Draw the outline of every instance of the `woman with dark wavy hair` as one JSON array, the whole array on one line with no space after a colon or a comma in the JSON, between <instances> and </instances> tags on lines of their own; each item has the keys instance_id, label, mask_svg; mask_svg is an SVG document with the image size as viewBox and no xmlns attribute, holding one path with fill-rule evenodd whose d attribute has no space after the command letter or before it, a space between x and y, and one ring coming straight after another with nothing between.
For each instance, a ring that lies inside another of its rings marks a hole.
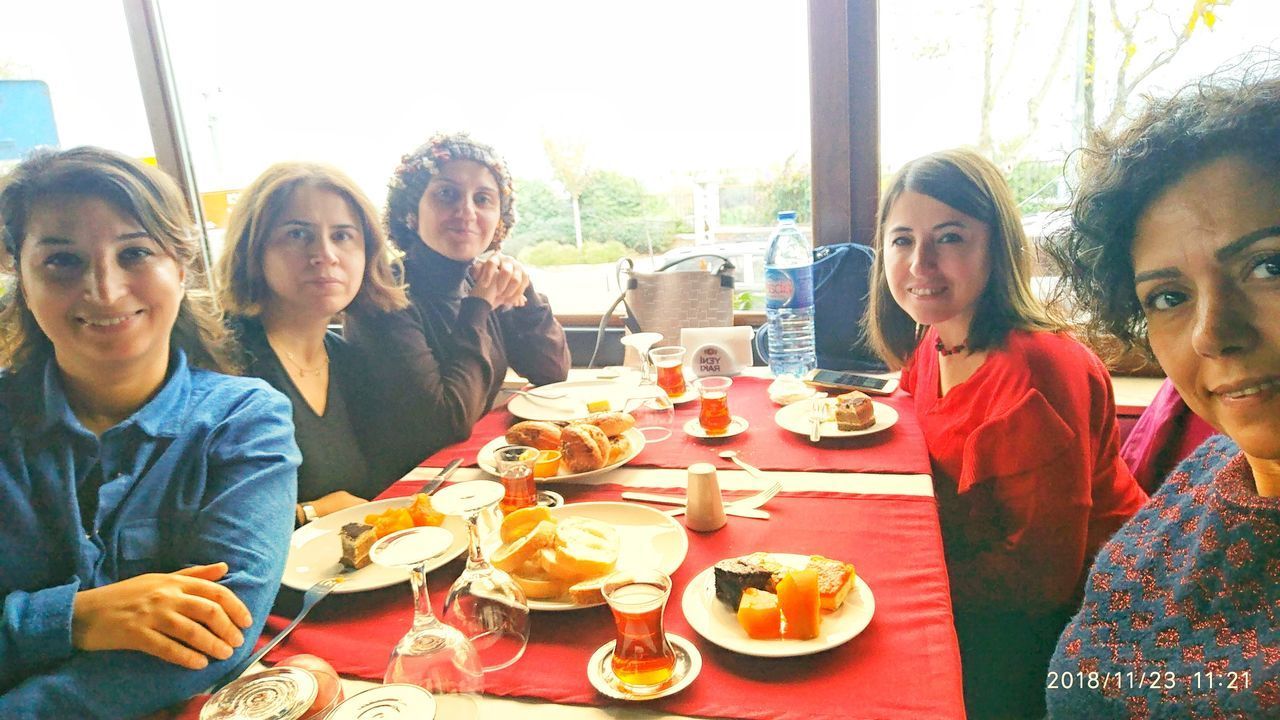
<instances>
[{"instance_id":1,"label":"woman with dark wavy hair","mask_svg":"<svg viewBox=\"0 0 1280 720\"><path fill-rule=\"evenodd\" d=\"M0 718L132 718L172 704L213 684L251 652L279 586L289 543L298 458L287 400L260 380L224 375L224 331L206 296L190 288L197 245L188 209L175 184L162 173L115 152L87 147L35 153L0 181L0 207L6 264L18 277L12 300L0 316L0 506L5 510L0 532L0 595L3 599L3 630L0 634Z\"/></svg>"},{"instance_id":2,"label":"woman with dark wavy hair","mask_svg":"<svg viewBox=\"0 0 1280 720\"><path fill-rule=\"evenodd\" d=\"M1083 155L1080 185L1072 205L1072 225L1054 241L1068 294L1096 333L1113 335L1152 352L1190 409L1224 435L1210 438L1175 469L1147 505L1102 548L1088 577L1083 604L1059 640L1048 680L1047 701L1052 717L1275 717L1280 707L1280 406L1280 62L1250 66L1242 77L1214 76L1165 99L1152 100L1128 127L1111 136L1097 137Z\"/></svg>"},{"instance_id":3,"label":"woman with dark wavy hair","mask_svg":"<svg viewBox=\"0 0 1280 720\"><path fill-rule=\"evenodd\" d=\"M391 241L405 254L403 260L411 307L394 313L351 312L345 325L352 343L371 350L380 376L398 378L402 388L394 412L401 422L401 456L414 463L444 445L467 438L475 422L491 408L509 367L536 385L565 380L571 362L565 335L546 300L532 289L527 271L515 259L500 252L501 243L516 221L514 190L506 165L491 147L458 133L438 135L402 158L390 181L385 221Z\"/></svg>"},{"instance_id":4,"label":"woman with dark wavy hair","mask_svg":"<svg viewBox=\"0 0 1280 720\"><path fill-rule=\"evenodd\" d=\"M948 150L912 160L892 180L881 203L866 327L873 344L891 366L902 367L902 387L911 394L932 462L964 674L966 706L970 718L1038 717L1043 711L1043 678L1055 640L1076 605L1085 572L1096 550L1147 498L1119 458L1115 408L1108 372L1090 350L1067 334L1031 293L1031 253L1011 191L996 166L971 150Z\"/></svg>"}]
</instances>

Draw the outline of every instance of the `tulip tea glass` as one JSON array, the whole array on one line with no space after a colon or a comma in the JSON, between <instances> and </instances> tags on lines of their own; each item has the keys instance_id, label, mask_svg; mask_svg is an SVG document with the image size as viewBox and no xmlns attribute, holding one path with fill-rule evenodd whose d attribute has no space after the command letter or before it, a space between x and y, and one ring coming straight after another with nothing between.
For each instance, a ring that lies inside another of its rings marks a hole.
<instances>
[{"instance_id":1,"label":"tulip tea glass","mask_svg":"<svg viewBox=\"0 0 1280 720\"><path fill-rule=\"evenodd\" d=\"M510 445L499 448L494 454L495 467L499 474L504 491L500 505L501 510L505 515L521 508L534 506L537 502L535 471L539 450L530 446Z\"/></svg>"},{"instance_id":2,"label":"tulip tea glass","mask_svg":"<svg viewBox=\"0 0 1280 720\"><path fill-rule=\"evenodd\" d=\"M635 694L646 694L658 690L673 679L676 666L676 654L664 631L663 614L672 586L670 578L658 570L617 571L606 578L603 587L603 594L612 612L616 628L616 639L610 663L610 668L622 687Z\"/></svg>"},{"instance_id":3,"label":"tulip tea glass","mask_svg":"<svg viewBox=\"0 0 1280 720\"><path fill-rule=\"evenodd\" d=\"M679 346L669 346L654 349L650 351L650 357L657 371L657 384L672 398L680 398L687 390L684 376L683 363L686 350Z\"/></svg>"},{"instance_id":4,"label":"tulip tea glass","mask_svg":"<svg viewBox=\"0 0 1280 720\"><path fill-rule=\"evenodd\" d=\"M732 378L715 376L697 379L694 383L700 398L700 406L699 423L708 435L716 435L725 433L731 424L731 416L729 410L727 397L728 391L732 384Z\"/></svg>"},{"instance_id":5,"label":"tulip tea glass","mask_svg":"<svg viewBox=\"0 0 1280 720\"><path fill-rule=\"evenodd\" d=\"M385 683L406 683L419 686L434 694L474 694L483 691L483 672L479 654L470 640L458 629L440 622L432 611L426 581L426 563L446 551L453 541L453 534L444 528L427 526L407 529L386 536L377 541L370 551L370 559L378 565L408 569L415 599L413 625L394 649L384 679Z\"/></svg>"},{"instance_id":6,"label":"tulip tea glass","mask_svg":"<svg viewBox=\"0 0 1280 720\"><path fill-rule=\"evenodd\" d=\"M482 480L454 484L433 496L433 505L442 512L463 516L467 520L469 535L469 552L465 569L451 587L446 597L443 615L446 622L460 630L476 647L484 672L494 671L511 665L521 657L527 646L530 620L527 599L522 589L508 573L491 565L483 553L478 528L480 515L500 502L504 497L502 488L498 483Z\"/></svg>"},{"instance_id":7,"label":"tulip tea glass","mask_svg":"<svg viewBox=\"0 0 1280 720\"><path fill-rule=\"evenodd\" d=\"M537 449L530 446L509 445L498 448L494 453L494 464L504 489L504 494L499 507L503 514L508 514L518 509L538 505L553 507L561 503L550 494L536 489L537 471L538 461L541 454Z\"/></svg>"}]
</instances>

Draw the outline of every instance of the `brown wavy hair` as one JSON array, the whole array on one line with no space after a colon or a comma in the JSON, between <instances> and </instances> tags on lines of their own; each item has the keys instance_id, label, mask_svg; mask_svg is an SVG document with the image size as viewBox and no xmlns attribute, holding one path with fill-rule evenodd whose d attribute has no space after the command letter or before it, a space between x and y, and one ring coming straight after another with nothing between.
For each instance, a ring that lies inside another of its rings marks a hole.
<instances>
[{"instance_id":1,"label":"brown wavy hair","mask_svg":"<svg viewBox=\"0 0 1280 720\"><path fill-rule=\"evenodd\" d=\"M0 181L0 229L5 249L3 264L19 281L8 304L0 312L0 367L6 366L16 373L39 368L53 355L53 347L26 304L19 263L32 210L43 203L66 198L94 198L107 203L123 215L136 221L160 247L186 270L188 285L170 335L171 347L183 349L192 365L222 372L238 372L233 345L196 263L200 251L198 237L189 208L176 183L164 173L118 152L86 145L63 151L37 150Z\"/></svg>"},{"instance_id":2,"label":"brown wavy hair","mask_svg":"<svg viewBox=\"0 0 1280 720\"><path fill-rule=\"evenodd\" d=\"M358 217L364 241L365 265L361 286L351 304L352 309L368 311L393 311L406 307L408 302L402 281L399 254L387 242L373 205L351 178L337 168L325 164L305 162L285 162L272 165L254 180L240 195L229 219L225 245L217 265L221 285L220 298L226 313L255 317L263 311L263 303L272 295L264 274L263 257L272 232L295 192L302 187L313 187L331 191L344 198Z\"/></svg>"},{"instance_id":3,"label":"brown wavy hair","mask_svg":"<svg viewBox=\"0 0 1280 720\"><path fill-rule=\"evenodd\" d=\"M1136 346L1153 359L1147 340L1146 319L1135 288L1132 247L1139 219L1160 195L1191 172L1226 156L1238 156L1280 177L1280 54L1257 62L1247 57L1235 66L1209 76L1164 99L1149 98L1138 116L1126 127L1112 134L1096 134L1080 153L1080 178L1070 207L1070 225L1052 235L1047 251L1062 276L1054 301L1072 308L1091 339L1111 340L1112 356Z\"/></svg>"},{"instance_id":4,"label":"brown wavy hair","mask_svg":"<svg viewBox=\"0 0 1280 720\"><path fill-rule=\"evenodd\" d=\"M1012 329L1061 331L1065 326L1034 297L1031 288L1033 256L1012 192L998 168L978 153L963 148L937 152L909 162L894 176L882 198L878 212L868 305L862 321L866 341L892 369L904 365L918 343L923 330L896 302L890 292L884 264L885 223L887 215L902 194L908 191L924 194L989 225L991 274L978 300L966 345L974 352L1000 346Z\"/></svg>"}]
</instances>

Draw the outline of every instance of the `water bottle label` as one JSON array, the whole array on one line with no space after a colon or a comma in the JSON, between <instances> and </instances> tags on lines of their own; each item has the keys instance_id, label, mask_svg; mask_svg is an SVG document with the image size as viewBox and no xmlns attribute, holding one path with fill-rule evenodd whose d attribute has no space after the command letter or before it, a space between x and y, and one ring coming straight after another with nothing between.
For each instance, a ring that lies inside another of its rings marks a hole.
<instances>
[{"instance_id":1,"label":"water bottle label","mask_svg":"<svg viewBox=\"0 0 1280 720\"><path fill-rule=\"evenodd\" d=\"M811 265L791 268L765 268L765 292L767 309L800 308L809 308L813 306L813 279Z\"/></svg>"}]
</instances>

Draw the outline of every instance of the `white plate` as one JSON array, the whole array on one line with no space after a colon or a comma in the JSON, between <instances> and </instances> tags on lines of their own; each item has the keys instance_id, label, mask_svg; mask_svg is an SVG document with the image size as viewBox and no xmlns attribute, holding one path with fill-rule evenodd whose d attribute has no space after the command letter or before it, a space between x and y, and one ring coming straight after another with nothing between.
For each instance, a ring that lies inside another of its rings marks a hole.
<instances>
[{"instance_id":1,"label":"white plate","mask_svg":"<svg viewBox=\"0 0 1280 720\"><path fill-rule=\"evenodd\" d=\"M631 428L622 433L630 442L630 451L616 462L595 470L573 473L568 471L566 465L562 462L558 473L555 477L543 478L538 478L539 481L552 481L586 477L610 471L625 464L638 455L643 449L646 443L644 436L637 428ZM512 444L503 436L498 436L481 448L477 455L477 463L481 469L495 476L499 476L494 459L494 453L500 448Z\"/></svg>"},{"instance_id":2,"label":"white plate","mask_svg":"<svg viewBox=\"0 0 1280 720\"><path fill-rule=\"evenodd\" d=\"M587 517L608 523L618 530L620 538L619 556L616 568L656 568L669 575L674 574L683 562L688 550L688 539L685 529L671 517L655 509L641 505L617 502L588 502L567 504L550 509L551 516L558 520L570 517ZM575 610L602 604L579 605L564 601L529 599L528 604L532 610L559 611ZM496 532L485 540L484 551L490 557L502 542Z\"/></svg>"},{"instance_id":3,"label":"white plate","mask_svg":"<svg viewBox=\"0 0 1280 720\"><path fill-rule=\"evenodd\" d=\"M869 623L874 613L875 603L871 590L861 577L855 577L855 584L838 610L822 613L819 637L808 640L783 639L759 640L750 638L737 622L736 613L731 611L715 597L714 567L709 567L691 580L682 597L682 610L691 627L710 642L734 652L757 657L791 657L818 653L841 645L861 633ZM784 564L802 567L807 563L808 556L776 553L771 553L773 558Z\"/></svg>"},{"instance_id":4,"label":"white plate","mask_svg":"<svg viewBox=\"0 0 1280 720\"><path fill-rule=\"evenodd\" d=\"M353 522L363 522L366 515L377 513L396 507L407 507L413 502L413 496L371 502L342 510L320 518L296 530L292 536L287 564L282 579L282 585L303 592L321 580L341 574L346 568L340 563L341 545L338 533L343 525ZM338 584L332 592L336 594L354 593L386 587L408 580L408 570L370 565L348 575L346 580ZM452 532L454 541L447 551L427 564L428 571L438 568L464 552L468 544L468 535L465 522L456 516L447 516L442 526Z\"/></svg>"},{"instance_id":5,"label":"white plate","mask_svg":"<svg viewBox=\"0 0 1280 720\"><path fill-rule=\"evenodd\" d=\"M531 392L543 394L563 394L567 397L556 400L532 400L522 395L513 395L507 406L508 410L518 418L526 420L561 421L580 419L589 415L585 407L588 402L603 400L609 402L609 411L625 411L638 404L640 400L653 396L656 386L643 387L634 381L628 382L609 379L605 380L567 381L532 388ZM685 394L672 399L673 404L680 404L697 399L698 395L689 382Z\"/></svg>"},{"instance_id":6,"label":"white plate","mask_svg":"<svg viewBox=\"0 0 1280 720\"><path fill-rule=\"evenodd\" d=\"M875 423L870 427L860 430L847 431L838 429L837 423L833 420L825 420L821 426L821 438L852 437L877 433L894 425L898 420L899 416L896 410L890 406L873 400ZM804 400L787 405L777 411L774 416L776 424L785 429L809 438L812 425L811 416L812 400ZM829 398L828 402L835 403L834 398Z\"/></svg>"},{"instance_id":7,"label":"white plate","mask_svg":"<svg viewBox=\"0 0 1280 720\"><path fill-rule=\"evenodd\" d=\"M716 439L732 437L746 431L750 425L745 418L736 415L731 417L730 424L726 430L718 434L711 434L705 431L696 417L687 421L683 427L683 431L690 436L707 439Z\"/></svg>"}]
</instances>

